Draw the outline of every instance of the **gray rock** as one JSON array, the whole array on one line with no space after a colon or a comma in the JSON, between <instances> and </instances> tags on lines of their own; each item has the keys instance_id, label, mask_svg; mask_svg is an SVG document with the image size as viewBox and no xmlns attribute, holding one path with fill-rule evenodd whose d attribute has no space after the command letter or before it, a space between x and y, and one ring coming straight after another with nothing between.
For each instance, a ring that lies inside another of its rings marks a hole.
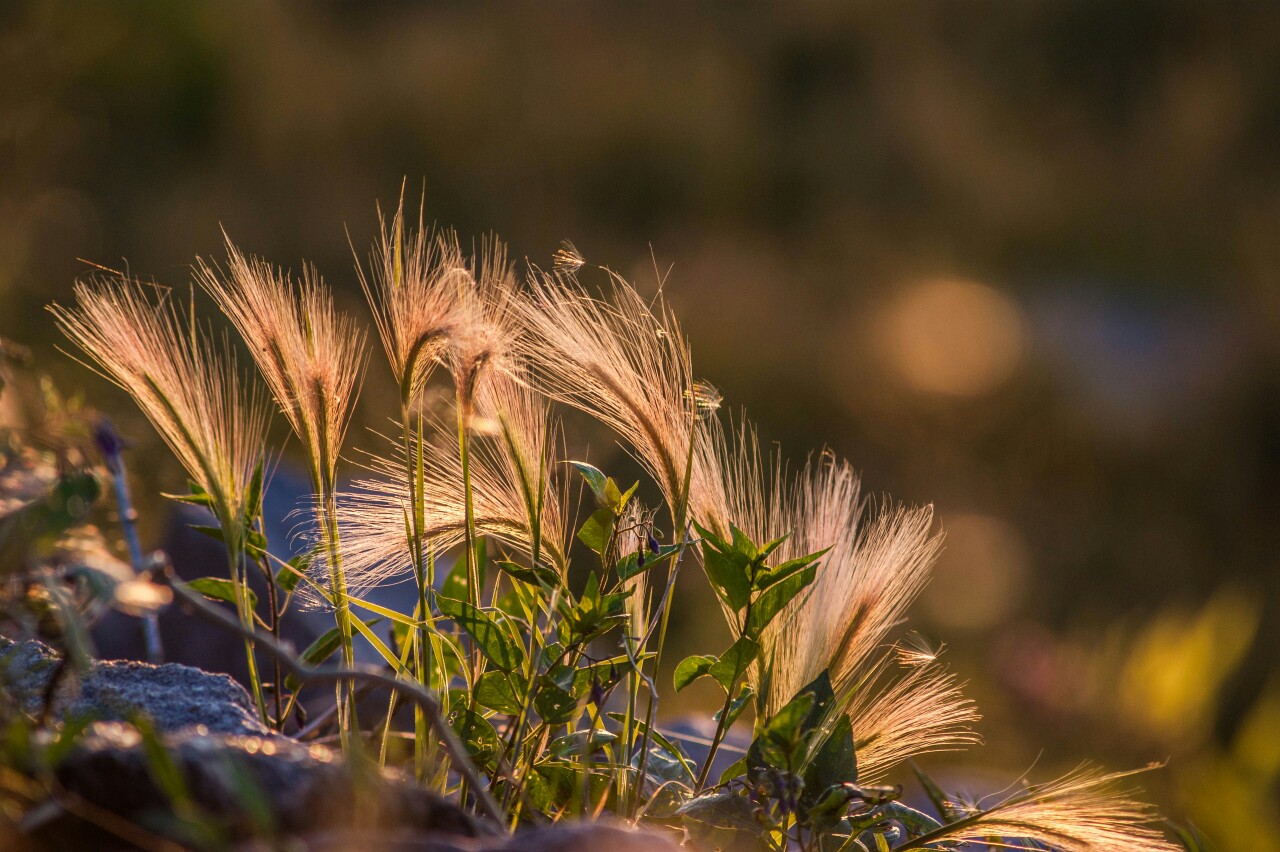
<instances>
[{"instance_id":1,"label":"gray rock","mask_svg":"<svg viewBox=\"0 0 1280 852\"><path fill-rule=\"evenodd\" d=\"M376 766L343 761L327 747L299 743L288 738L208 734L195 727L163 738L167 759L180 779L186 802L177 803L156 785L157 767L136 728L122 723L94 723L55 771L62 788L86 801L141 826L181 841L190 828L174 821L173 814L188 807L195 822L217 826L221 836L214 845L252 838L259 839L355 829L372 832L392 829L423 837L473 838L486 834L486 826L451 802L400 775L378 770ZM55 826L41 839L49 843L58 832L85 830L85 826Z\"/></svg>"},{"instance_id":2,"label":"gray rock","mask_svg":"<svg viewBox=\"0 0 1280 852\"><path fill-rule=\"evenodd\" d=\"M100 721L125 721L140 713L148 715L161 733L177 733L200 726L207 732L221 734L267 735L271 732L259 722L249 693L228 675L213 674L178 664L153 665L129 661L94 661L84 673L66 675L57 687L51 712L58 718L88 717ZM28 713L35 714L41 709L47 687L57 668L58 658L50 648L35 640L15 643L0 636L0 684Z\"/></svg>"}]
</instances>

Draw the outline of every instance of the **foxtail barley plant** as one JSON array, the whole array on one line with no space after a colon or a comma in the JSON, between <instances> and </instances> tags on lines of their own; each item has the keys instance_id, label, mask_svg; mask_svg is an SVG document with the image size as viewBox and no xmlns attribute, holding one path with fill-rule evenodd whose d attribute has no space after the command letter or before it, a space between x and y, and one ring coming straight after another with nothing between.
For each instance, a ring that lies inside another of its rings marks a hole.
<instances>
[{"instance_id":1,"label":"foxtail barley plant","mask_svg":"<svg viewBox=\"0 0 1280 852\"><path fill-rule=\"evenodd\" d=\"M243 625L252 626L253 616L242 561L250 542L254 520L260 511L263 463L262 449L269 417L262 395L240 380L233 357L215 346L209 335L193 321L184 324L168 292L155 287L150 298L141 282L119 279L80 283L75 288L76 307L50 306L60 329L102 375L131 395L179 460L197 487L194 499L211 510L218 523L227 552L230 580L235 586L235 601ZM246 649L252 690L261 716L266 722L266 706L251 644Z\"/></svg>"},{"instance_id":2,"label":"foxtail barley plant","mask_svg":"<svg viewBox=\"0 0 1280 852\"><path fill-rule=\"evenodd\" d=\"M455 736L442 736L419 702L412 730L399 731L394 697L378 725L361 728L350 689L338 690L336 722L344 747L379 736L382 762L410 761L394 744L411 738L415 775L426 785L503 812L510 826L611 811L624 819L683 830L694 847L868 851L954 848L968 841L1022 849L1171 849L1151 812L1116 785L1126 776L1084 768L992 803L961 804L916 767L933 812L909 808L885 781L921 754L975 745L978 713L931 645L898 632L940 549L932 511L865 499L853 467L826 452L793 469L762 450L748 421L722 425L719 392L694 374L689 346L660 294L651 300L610 272L598 296L578 279L593 268L566 242L549 272L531 266L522 280L496 240L467 255L452 232L408 226L402 200L358 272L398 395L392 433L356 456L364 473L339 489L336 469L363 374L364 336L309 267L299 281L230 245L225 265L198 263L195 276L237 328L308 460L319 522L311 551L276 574L290 601L295 587L333 606L337 626L300 655L312 667L338 652L349 669L357 632L394 676L434 694ZM256 532L266 411L194 321L185 326L165 295L149 300L135 283L81 284L75 309L52 308L62 329L101 373L130 392L182 461L222 529L242 627L252 637L258 620L242 574L242 555L266 551ZM732 635L729 648L662 666L676 578L688 563L699 565ZM645 508L637 489L582 460L566 459L556 406L575 407L611 429L646 471L661 509ZM706 750L697 761L659 724L659 701L673 675L675 692L704 679L722 695ZM403 580L414 582L416 603L405 613L366 600L369 589ZM725 769L715 760L735 730L750 727L749 746ZM294 706L298 686L276 682L272 689ZM267 715L255 669L255 695Z\"/></svg>"},{"instance_id":3,"label":"foxtail barley plant","mask_svg":"<svg viewBox=\"0 0 1280 852\"><path fill-rule=\"evenodd\" d=\"M351 318L336 312L330 292L314 269L306 268L300 283L260 259L246 256L228 241L226 270L201 262L196 277L241 334L277 404L306 451L318 504L325 562L329 570L327 592L335 614L343 662L349 668L354 662L351 622L338 525L336 499L337 464L364 368L364 334ZM355 728L353 694L339 685L339 728L345 740Z\"/></svg>"}]
</instances>

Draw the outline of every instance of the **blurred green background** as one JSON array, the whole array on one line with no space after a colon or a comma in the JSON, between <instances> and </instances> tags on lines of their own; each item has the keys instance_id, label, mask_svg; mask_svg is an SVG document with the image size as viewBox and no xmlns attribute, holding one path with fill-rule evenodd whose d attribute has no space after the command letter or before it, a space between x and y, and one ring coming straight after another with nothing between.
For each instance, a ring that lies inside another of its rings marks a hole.
<instances>
[{"instance_id":1,"label":"blurred green background","mask_svg":"<svg viewBox=\"0 0 1280 852\"><path fill-rule=\"evenodd\" d=\"M913 609L913 626L940 641L984 711L987 748L930 765L1025 769L1038 759L1037 778L1086 754L1117 768L1168 758L1171 766L1143 781L1171 815L1196 822L1227 849L1280 847L1280 565L1280 5L1145 2L477 5L398 2L6 2L0 5L0 334L28 345L65 388L82 387L141 441L153 440L119 397L56 352L46 302L66 298L84 258L182 287L195 255L219 255L221 225L246 248L295 268L310 259L361 313L346 229L362 255L376 231L375 201L392 205L406 176L412 196L425 185L427 217L458 228L466 241L497 231L518 256L546 265L561 239L651 291L660 275L692 341L696 368L795 458L825 444L855 461L870 492L935 506L949 541L932 588ZM376 360L360 418L382 423L388 395ZM712 630L694 583L682 601L685 632ZM140 475L157 489L181 482L176 470L148 464ZM574 432L574 439L607 448L607 436Z\"/></svg>"}]
</instances>

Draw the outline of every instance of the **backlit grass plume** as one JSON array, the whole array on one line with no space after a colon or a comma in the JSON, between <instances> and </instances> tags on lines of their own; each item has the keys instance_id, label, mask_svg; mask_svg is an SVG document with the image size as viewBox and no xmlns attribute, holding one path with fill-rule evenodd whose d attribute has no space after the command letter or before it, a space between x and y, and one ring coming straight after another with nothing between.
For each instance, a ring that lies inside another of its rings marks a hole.
<instances>
[{"instance_id":1,"label":"backlit grass plume","mask_svg":"<svg viewBox=\"0 0 1280 852\"><path fill-rule=\"evenodd\" d=\"M856 679L847 684L841 698L841 711L850 719L859 765L859 777L871 781L878 780L889 770L906 760L932 752L953 750L980 743L981 739L971 727L980 717L973 702L965 697L958 682L933 655L903 654L895 647L862 666Z\"/></svg>"},{"instance_id":2,"label":"backlit grass plume","mask_svg":"<svg viewBox=\"0 0 1280 852\"><path fill-rule=\"evenodd\" d=\"M597 417L626 440L661 489L678 527L684 511L688 460L696 414L695 388L687 346L674 316L663 302L655 308L624 280L613 275L604 300L590 296L567 271L549 273L537 272L531 276L529 294L516 304L527 334L521 339L521 352L534 370L539 386L554 398Z\"/></svg>"},{"instance_id":3,"label":"backlit grass plume","mask_svg":"<svg viewBox=\"0 0 1280 852\"><path fill-rule=\"evenodd\" d=\"M755 677L762 713L775 714L817 676L827 673L839 708L849 716L859 745L860 776L872 779L908 756L977 742L970 726L979 716L941 665L932 659L908 668L900 679L891 678L895 657L881 648L889 632L902 621L906 609L926 583L941 540L931 534L932 510L883 506L872 515L861 494L859 479L849 464L826 453L806 464L796 475L789 475L780 459L764 460L753 431L745 424L730 438L714 423L699 444L691 490L695 516L723 537L735 526L760 543L786 536L774 555L781 563L809 553L823 553L811 587L791 601L760 639L761 649Z\"/></svg>"},{"instance_id":4,"label":"backlit grass plume","mask_svg":"<svg viewBox=\"0 0 1280 852\"><path fill-rule=\"evenodd\" d=\"M476 285L453 232L434 233L424 227L420 209L417 229L407 231L403 198L390 223L383 220L380 238L371 255L368 273L357 266L359 279L373 313L380 338L405 407L419 396L431 373L445 356L452 338L462 330L468 305L466 296Z\"/></svg>"},{"instance_id":5,"label":"backlit grass plume","mask_svg":"<svg viewBox=\"0 0 1280 852\"><path fill-rule=\"evenodd\" d=\"M998 804L967 813L949 824L893 848L897 850L943 849L958 843L975 843L1009 849L1049 849L1067 852L1174 852L1183 848L1166 839L1152 808L1133 799L1120 782L1135 772L1109 773L1084 765L1054 781L1019 791Z\"/></svg>"},{"instance_id":6,"label":"backlit grass plume","mask_svg":"<svg viewBox=\"0 0 1280 852\"><path fill-rule=\"evenodd\" d=\"M476 533L492 535L531 555L537 547L543 560L561 574L567 569L562 501L551 482L551 455L556 434L544 399L505 376L482 393L473 422L484 428L471 439L470 477ZM386 455L371 455L365 466L373 475L356 481L352 490L339 495L339 510L346 566L352 589L361 590L406 578L411 568L406 517L410 504L410 489L402 447L392 440L393 446ZM466 503L461 487L462 469L457 447L440 440L421 446L426 513L423 534L432 552L440 554L465 541Z\"/></svg>"},{"instance_id":7,"label":"backlit grass plume","mask_svg":"<svg viewBox=\"0 0 1280 852\"><path fill-rule=\"evenodd\" d=\"M242 575L241 559L253 519L251 484L263 461L263 444L269 417L265 398L241 382L233 358L192 321L188 323L176 311L169 291L121 278L77 283L75 290L76 307L50 306L60 329L100 374L130 394L180 461L191 478L208 497L206 503L218 521L228 553L230 577L240 589L239 605L242 622L252 623ZM263 707L254 658L250 650L249 663L260 711Z\"/></svg>"},{"instance_id":8,"label":"backlit grass plume","mask_svg":"<svg viewBox=\"0 0 1280 852\"><path fill-rule=\"evenodd\" d=\"M313 268L305 266L301 281L294 282L287 273L258 258L248 257L228 241L226 269L201 261L197 268L197 278L240 332L279 407L308 452L317 486L327 491L334 482L336 465L358 393L365 360L365 333L353 319L336 311L331 293Z\"/></svg>"},{"instance_id":9,"label":"backlit grass plume","mask_svg":"<svg viewBox=\"0 0 1280 852\"><path fill-rule=\"evenodd\" d=\"M243 536L248 485L260 460L269 415L262 397L240 381L232 356L214 346L206 333L179 318L168 291L121 279L77 283L75 290L76 308L50 305L60 329L102 375L131 395L196 483L213 497L214 510L228 525L227 536Z\"/></svg>"},{"instance_id":10,"label":"backlit grass plume","mask_svg":"<svg viewBox=\"0 0 1280 852\"><path fill-rule=\"evenodd\" d=\"M339 631L343 662L347 667L355 663L346 586L341 560L335 496L337 462L357 396L364 363L364 333L352 319L336 311L331 294L313 268L305 267L301 282L293 282L286 273L255 257L247 257L228 241L226 270L201 261L197 278L240 332L278 405L305 448L321 512L320 522L328 568L328 591ZM353 705L349 695L340 714L344 737L349 737Z\"/></svg>"}]
</instances>

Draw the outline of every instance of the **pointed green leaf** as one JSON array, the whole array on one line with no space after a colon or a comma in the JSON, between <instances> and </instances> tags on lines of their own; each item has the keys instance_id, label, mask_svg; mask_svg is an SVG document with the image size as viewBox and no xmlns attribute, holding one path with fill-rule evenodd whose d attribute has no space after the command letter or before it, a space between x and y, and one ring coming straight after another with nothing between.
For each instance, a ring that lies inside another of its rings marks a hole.
<instances>
[{"instance_id":1,"label":"pointed green leaf","mask_svg":"<svg viewBox=\"0 0 1280 852\"><path fill-rule=\"evenodd\" d=\"M613 533L615 520L615 515L612 509L606 507L595 511L582 526L577 535L578 539L595 552L603 557Z\"/></svg>"},{"instance_id":2,"label":"pointed green leaf","mask_svg":"<svg viewBox=\"0 0 1280 852\"><path fill-rule=\"evenodd\" d=\"M726 723L726 727L732 726L740 716L750 702L756 695L754 688L749 683L743 686L738 696L731 701L728 710L728 715ZM714 717L715 721L719 722L721 713L718 710Z\"/></svg>"},{"instance_id":3,"label":"pointed green leaf","mask_svg":"<svg viewBox=\"0 0 1280 852\"><path fill-rule=\"evenodd\" d=\"M209 598L229 603L234 606L238 605L236 586L233 582L225 578L209 577L192 579L186 584L189 588ZM257 597L253 590L249 588L248 595L251 607L256 609L257 603Z\"/></svg>"},{"instance_id":4,"label":"pointed green leaf","mask_svg":"<svg viewBox=\"0 0 1280 852\"><path fill-rule=\"evenodd\" d=\"M524 693L528 690L523 678L519 673L508 674L497 671L489 671L482 675L477 682L474 691L474 696L477 703L485 707L510 715L518 714L522 708Z\"/></svg>"},{"instance_id":5,"label":"pointed green leaf","mask_svg":"<svg viewBox=\"0 0 1280 852\"><path fill-rule=\"evenodd\" d=\"M701 677L710 673L712 667L718 662L718 658L712 655L693 655L687 657L678 664L674 674L674 685L677 693Z\"/></svg>"},{"instance_id":6,"label":"pointed green leaf","mask_svg":"<svg viewBox=\"0 0 1280 852\"><path fill-rule=\"evenodd\" d=\"M735 611L741 610L748 602L751 592L751 584L747 574L747 563L740 555L723 553L704 540L702 544L703 562L704 569L714 589L721 598Z\"/></svg>"},{"instance_id":7,"label":"pointed green leaf","mask_svg":"<svg viewBox=\"0 0 1280 852\"><path fill-rule=\"evenodd\" d=\"M815 806L818 798L827 789L848 783L856 783L858 776L852 729L849 718L841 714L804 772L805 785L801 795L801 807Z\"/></svg>"},{"instance_id":8,"label":"pointed green leaf","mask_svg":"<svg viewBox=\"0 0 1280 852\"><path fill-rule=\"evenodd\" d=\"M757 576L755 585L756 591L763 591L805 568L816 561L831 548L828 548L818 552L785 562L775 567L766 569Z\"/></svg>"},{"instance_id":9,"label":"pointed green leaf","mask_svg":"<svg viewBox=\"0 0 1280 852\"><path fill-rule=\"evenodd\" d=\"M545 565L540 564L529 567L524 566L509 560L496 560L495 563L499 569L518 580L537 587L559 588L563 585L559 574L553 569Z\"/></svg>"},{"instance_id":10,"label":"pointed green leaf","mask_svg":"<svg viewBox=\"0 0 1280 852\"><path fill-rule=\"evenodd\" d=\"M762 632L784 607L789 603L816 578L817 565L811 565L797 573L793 574L770 588L758 597L751 609L744 632L749 636L758 638Z\"/></svg>"},{"instance_id":11,"label":"pointed green leaf","mask_svg":"<svg viewBox=\"0 0 1280 852\"><path fill-rule=\"evenodd\" d=\"M250 522L262 513L262 504L264 468L263 461L260 457L250 480L245 499L245 513L246 521Z\"/></svg>"},{"instance_id":12,"label":"pointed green leaf","mask_svg":"<svg viewBox=\"0 0 1280 852\"><path fill-rule=\"evenodd\" d=\"M524 661L524 649L490 614L464 601L438 596L437 605L443 615L452 619L471 636L482 653L500 670L510 672L519 667Z\"/></svg>"},{"instance_id":13,"label":"pointed green leaf","mask_svg":"<svg viewBox=\"0 0 1280 852\"><path fill-rule=\"evenodd\" d=\"M585 462L569 461L568 463L575 468L587 483L595 497L598 507L605 507L609 505L606 492L606 488L609 478L597 468Z\"/></svg>"}]
</instances>

